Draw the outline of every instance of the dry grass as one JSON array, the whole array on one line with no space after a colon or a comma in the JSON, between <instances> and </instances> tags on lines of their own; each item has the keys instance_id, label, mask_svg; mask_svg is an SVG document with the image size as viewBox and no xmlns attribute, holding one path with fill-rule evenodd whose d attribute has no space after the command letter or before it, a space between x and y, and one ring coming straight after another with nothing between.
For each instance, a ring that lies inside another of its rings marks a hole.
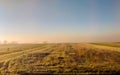
<instances>
[{"instance_id":1,"label":"dry grass","mask_svg":"<svg viewBox=\"0 0 120 75\"><path fill-rule=\"evenodd\" d=\"M84 43L67 43L65 44L39 44L13 45L0 45L0 74L3 75L27 75L32 74L30 75L48 74L52 73L53 74L75 74L113 74L120 73L120 48L118 47L119 43L96 43L92 44Z\"/></svg>"}]
</instances>

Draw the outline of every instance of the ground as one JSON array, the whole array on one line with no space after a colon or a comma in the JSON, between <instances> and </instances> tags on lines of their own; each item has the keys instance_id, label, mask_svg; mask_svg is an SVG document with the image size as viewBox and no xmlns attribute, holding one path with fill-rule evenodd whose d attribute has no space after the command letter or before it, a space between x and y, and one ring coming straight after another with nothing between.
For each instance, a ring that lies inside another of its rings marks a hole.
<instances>
[{"instance_id":1,"label":"ground","mask_svg":"<svg viewBox=\"0 0 120 75\"><path fill-rule=\"evenodd\" d=\"M0 45L0 75L30 75L49 74L79 74L83 75L88 74L116 74L120 73L120 44L119 42L117 43L61 43L53 44L55 43L49 44L8 44Z\"/></svg>"}]
</instances>

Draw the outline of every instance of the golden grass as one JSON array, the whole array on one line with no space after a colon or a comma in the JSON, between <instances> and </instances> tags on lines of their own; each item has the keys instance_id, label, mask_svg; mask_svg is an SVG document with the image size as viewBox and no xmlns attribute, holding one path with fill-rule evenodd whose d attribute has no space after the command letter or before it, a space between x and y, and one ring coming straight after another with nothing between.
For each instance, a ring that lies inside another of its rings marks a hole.
<instances>
[{"instance_id":1,"label":"golden grass","mask_svg":"<svg viewBox=\"0 0 120 75\"><path fill-rule=\"evenodd\" d=\"M101 43L96 45L97 44L81 43L68 43L64 44L36 44L16 45L12 46L8 45L4 46L5 47L0 46L1 47L0 56L0 74L3 75L7 75L5 74L12 75L17 75L34 74L32 75L41 74L46 74L50 73L55 74L77 74L109 74L107 73L111 74L120 73L120 53L119 51L120 49L117 45L117 48L114 44L114 47L109 45L101 45ZM111 43L109 44L113 44L115 43ZM9 50L6 49L10 48L9 49ZM6 50L3 50L4 49Z\"/></svg>"}]
</instances>

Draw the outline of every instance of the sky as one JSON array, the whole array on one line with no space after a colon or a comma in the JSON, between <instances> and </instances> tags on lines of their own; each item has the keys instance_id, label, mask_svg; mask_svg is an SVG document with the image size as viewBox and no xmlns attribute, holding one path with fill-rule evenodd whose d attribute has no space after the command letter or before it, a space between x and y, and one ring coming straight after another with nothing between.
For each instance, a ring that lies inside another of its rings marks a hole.
<instances>
[{"instance_id":1,"label":"sky","mask_svg":"<svg viewBox=\"0 0 120 75\"><path fill-rule=\"evenodd\" d=\"M46 41L49 42L97 42L120 42L120 1L118 0L0 0L0 41L2 41L7 40L8 42L15 41L22 43L37 43Z\"/></svg>"}]
</instances>

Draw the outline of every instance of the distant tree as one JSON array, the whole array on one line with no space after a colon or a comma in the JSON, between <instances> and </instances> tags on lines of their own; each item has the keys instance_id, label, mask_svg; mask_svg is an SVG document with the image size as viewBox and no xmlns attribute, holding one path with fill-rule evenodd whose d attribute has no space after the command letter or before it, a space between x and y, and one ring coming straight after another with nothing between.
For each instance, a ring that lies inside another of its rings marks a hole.
<instances>
[{"instance_id":1,"label":"distant tree","mask_svg":"<svg viewBox=\"0 0 120 75\"><path fill-rule=\"evenodd\" d=\"M11 44L17 44L17 41L12 41Z\"/></svg>"},{"instance_id":2,"label":"distant tree","mask_svg":"<svg viewBox=\"0 0 120 75\"><path fill-rule=\"evenodd\" d=\"M47 44L47 41L43 41L43 44Z\"/></svg>"},{"instance_id":3,"label":"distant tree","mask_svg":"<svg viewBox=\"0 0 120 75\"><path fill-rule=\"evenodd\" d=\"M3 44L7 44L8 43L5 39L3 42Z\"/></svg>"}]
</instances>

